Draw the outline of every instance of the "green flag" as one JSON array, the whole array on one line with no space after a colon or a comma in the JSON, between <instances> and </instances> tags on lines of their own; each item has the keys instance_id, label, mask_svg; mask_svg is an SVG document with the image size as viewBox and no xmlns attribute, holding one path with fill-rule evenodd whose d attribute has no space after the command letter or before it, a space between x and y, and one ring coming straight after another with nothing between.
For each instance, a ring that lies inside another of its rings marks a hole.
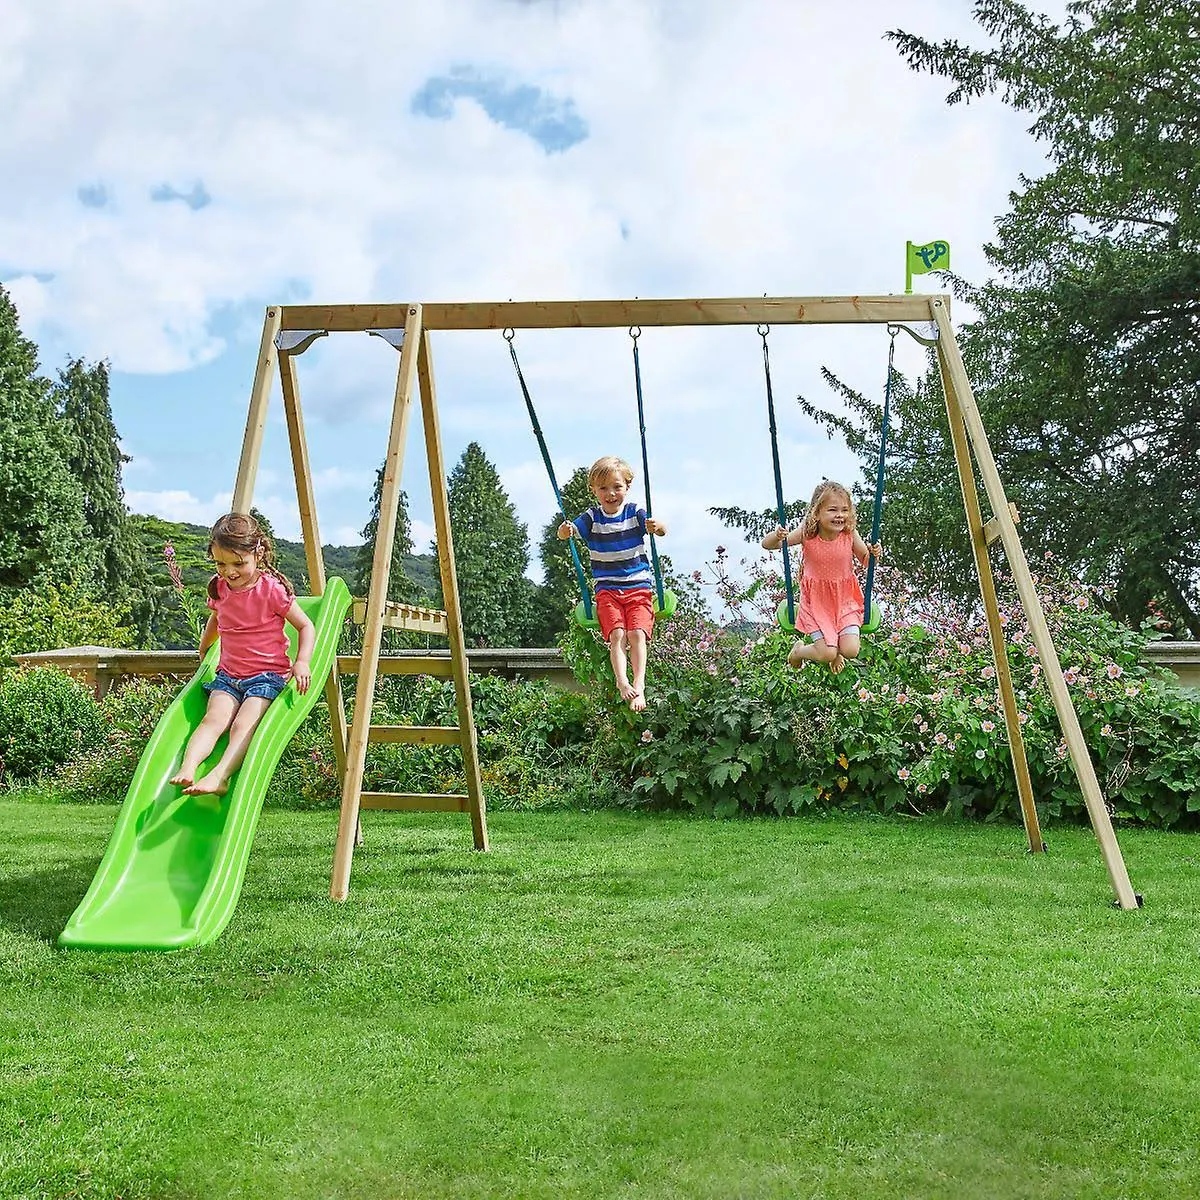
<instances>
[{"instance_id":1,"label":"green flag","mask_svg":"<svg viewBox=\"0 0 1200 1200\"><path fill-rule=\"evenodd\" d=\"M906 292L912 292L912 275L928 273L933 270L944 270L950 267L950 248L948 242L939 240L923 245L916 245L910 241L906 243Z\"/></svg>"}]
</instances>

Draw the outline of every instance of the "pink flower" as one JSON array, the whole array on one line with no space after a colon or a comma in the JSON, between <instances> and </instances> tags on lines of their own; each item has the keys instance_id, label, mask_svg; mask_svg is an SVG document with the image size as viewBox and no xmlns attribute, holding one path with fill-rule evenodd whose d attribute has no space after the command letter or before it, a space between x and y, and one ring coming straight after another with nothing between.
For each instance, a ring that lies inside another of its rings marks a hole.
<instances>
[{"instance_id":1,"label":"pink flower","mask_svg":"<svg viewBox=\"0 0 1200 1200\"><path fill-rule=\"evenodd\" d=\"M641 743L647 744L654 740L654 735L652 731L646 728L641 735Z\"/></svg>"},{"instance_id":2,"label":"pink flower","mask_svg":"<svg viewBox=\"0 0 1200 1200\"><path fill-rule=\"evenodd\" d=\"M958 649L960 653L965 655L970 653L971 647L967 642L958 642Z\"/></svg>"},{"instance_id":3,"label":"pink flower","mask_svg":"<svg viewBox=\"0 0 1200 1200\"><path fill-rule=\"evenodd\" d=\"M898 705L906 705L909 698L905 692L898 692L895 698Z\"/></svg>"},{"instance_id":4,"label":"pink flower","mask_svg":"<svg viewBox=\"0 0 1200 1200\"><path fill-rule=\"evenodd\" d=\"M1112 735L1112 729L1111 725L1106 723L1100 730L1101 735L1107 737Z\"/></svg>"},{"instance_id":5,"label":"pink flower","mask_svg":"<svg viewBox=\"0 0 1200 1200\"><path fill-rule=\"evenodd\" d=\"M872 694L864 687L860 687L857 692L857 696L860 702L865 702L872 698Z\"/></svg>"},{"instance_id":6,"label":"pink flower","mask_svg":"<svg viewBox=\"0 0 1200 1200\"><path fill-rule=\"evenodd\" d=\"M1024 643L1025 639L1025 634L1023 630L1017 630L1012 636L1011 640L1013 644L1019 645Z\"/></svg>"},{"instance_id":7,"label":"pink flower","mask_svg":"<svg viewBox=\"0 0 1200 1200\"><path fill-rule=\"evenodd\" d=\"M1072 685L1078 682L1080 675L1079 669L1075 667L1070 667L1064 674L1064 680L1068 685Z\"/></svg>"},{"instance_id":8,"label":"pink flower","mask_svg":"<svg viewBox=\"0 0 1200 1200\"><path fill-rule=\"evenodd\" d=\"M924 783L920 783L917 788L918 792L923 794L928 791L928 786Z\"/></svg>"},{"instance_id":9,"label":"pink flower","mask_svg":"<svg viewBox=\"0 0 1200 1200\"><path fill-rule=\"evenodd\" d=\"M1117 679L1123 675L1123 670L1121 666L1115 663L1110 663L1106 668L1106 673L1109 679L1113 680Z\"/></svg>"},{"instance_id":10,"label":"pink flower","mask_svg":"<svg viewBox=\"0 0 1200 1200\"><path fill-rule=\"evenodd\" d=\"M1029 714L1025 712L1021 712L1019 715L1019 723L1022 725L1026 724L1030 718Z\"/></svg>"},{"instance_id":11,"label":"pink flower","mask_svg":"<svg viewBox=\"0 0 1200 1200\"><path fill-rule=\"evenodd\" d=\"M980 673L980 679L989 680L995 677L996 673L995 668L989 665L983 668Z\"/></svg>"},{"instance_id":12,"label":"pink flower","mask_svg":"<svg viewBox=\"0 0 1200 1200\"><path fill-rule=\"evenodd\" d=\"M911 772L906 768L900 768L898 772L898 778L905 782L910 776Z\"/></svg>"},{"instance_id":13,"label":"pink flower","mask_svg":"<svg viewBox=\"0 0 1200 1200\"><path fill-rule=\"evenodd\" d=\"M982 731L990 733L996 728L995 723L989 720L984 720L981 724Z\"/></svg>"},{"instance_id":14,"label":"pink flower","mask_svg":"<svg viewBox=\"0 0 1200 1200\"><path fill-rule=\"evenodd\" d=\"M1136 697L1139 693L1139 687L1135 684L1128 684L1125 689L1126 696L1131 697Z\"/></svg>"},{"instance_id":15,"label":"pink flower","mask_svg":"<svg viewBox=\"0 0 1200 1200\"><path fill-rule=\"evenodd\" d=\"M1065 741L1060 741L1055 752L1058 759L1063 760L1068 757L1069 751Z\"/></svg>"},{"instance_id":16,"label":"pink flower","mask_svg":"<svg viewBox=\"0 0 1200 1200\"><path fill-rule=\"evenodd\" d=\"M939 732L935 734L934 741L939 745L944 745L947 741L947 735L943 732Z\"/></svg>"},{"instance_id":17,"label":"pink flower","mask_svg":"<svg viewBox=\"0 0 1200 1200\"><path fill-rule=\"evenodd\" d=\"M1089 603L1088 599L1086 595L1080 594L1072 602L1078 610L1082 611L1088 607Z\"/></svg>"},{"instance_id":18,"label":"pink flower","mask_svg":"<svg viewBox=\"0 0 1200 1200\"><path fill-rule=\"evenodd\" d=\"M1036 658L1038 653L1035 645L1028 645L1025 652L1027 657Z\"/></svg>"}]
</instances>

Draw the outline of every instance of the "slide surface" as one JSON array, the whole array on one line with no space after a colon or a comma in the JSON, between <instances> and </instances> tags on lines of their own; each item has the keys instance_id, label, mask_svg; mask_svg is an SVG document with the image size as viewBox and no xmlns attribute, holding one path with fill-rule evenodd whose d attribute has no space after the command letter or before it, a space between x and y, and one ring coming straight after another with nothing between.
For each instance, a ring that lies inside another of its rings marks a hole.
<instances>
[{"instance_id":1,"label":"slide surface","mask_svg":"<svg viewBox=\"0 0 1200 1200\"><path fill-rule=\"evenodd\" d=\"M186 796L168 781L178 770L186 742L207 711L207 695L200 686L214 677L220 646L209 651L195 676L170 705L145 747L95 878L58 939L61 946L106 949L173 949L206 943L216 938L230 919L238 899L263 799L279 757L323 691L324 682L334 664L339 640L351 598L343 580L329 579L324 596L298 598L316 628L310 689L302 696L292 684L269 706L254 735L245 759L223 798ZM217 761L227 740L223 737L199 774ZM294 656L296 633L287 626Z\"/></svg>"}]
</instances>

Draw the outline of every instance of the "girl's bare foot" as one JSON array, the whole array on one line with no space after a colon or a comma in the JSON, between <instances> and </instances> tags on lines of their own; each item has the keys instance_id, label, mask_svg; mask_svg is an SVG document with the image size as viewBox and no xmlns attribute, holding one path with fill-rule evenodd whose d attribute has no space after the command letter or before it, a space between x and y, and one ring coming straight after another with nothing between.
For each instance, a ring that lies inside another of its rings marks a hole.
<instances>
[{"instance_id":1,"label":"girl's bare foot","mask_svg":"<svg viewBox=\"0 0 1200 1200\"><path fill-rule=\"evenodd\" d=\"M647 706L646 699L643 692L634 692L628 701L630 707L632 711L637 712L644 711Z\"/></svg>"},{"instance_id":2,"label":"girl's bare foot","mask_svg":"<svg viewBox=\"0 0 1200 1200\"><path fill-rule=\"evenodd\" d=\"M171 785L180 787L186 789L190 788L194 782L194 772L188 772L182 770L168 781Z\"/></svg>"},{"instance_id":3,"label":"girl's bare foot","mask_svg":"<svg viewBox=\"0 0 1200 1200\"><path fill-rule=\"evenodd\" d=\"M206 775L184 789L186 795L203 795L224 796L228 789L228 781L216 778L211 775Z\"/></svg>"},{"instance_id":4,"label":"girl's bare foot","mask_svg":"<svg viewBox=\"0 0 1200 1200\"><path fill-rule=\"evenodd\" d=\"M839 674L845 667L847 661L839 652L828 666L833 674Z\"/></svg>"},{"instance_id":5,"label":"girl's bare foot","mask_svg":"<svg viewBox=\"0 0 1200 1200\"><path fill-rule=\"evenodd\" d=\"M631 703L636 694L634 689L626 679L618 679L617 682L618 691L623 702L627 703Z\"/></svg>"},{"instance_id":6,"label":"girl's bare foot","mask_svg":"<svg viewBox=\"0 0 1200 1200\"><path fill-rule=\"evenodd\" d=\"M793 651L789 653L787 660L789 666L797 670L802 669L808 661L806 657Z\"/></svg>"}]
</instances>

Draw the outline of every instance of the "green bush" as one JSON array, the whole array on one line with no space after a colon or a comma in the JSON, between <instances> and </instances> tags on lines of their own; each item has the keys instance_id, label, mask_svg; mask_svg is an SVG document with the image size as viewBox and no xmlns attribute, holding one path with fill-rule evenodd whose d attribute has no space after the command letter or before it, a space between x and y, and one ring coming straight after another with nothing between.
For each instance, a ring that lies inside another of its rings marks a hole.
<instances>
[{"instance_id":1,"label":"green bush","mask_svg":"<svg viewBox=\"0 0 1200 1200\"><path fill-rule=\"evenodd\" d=\"M62 767L54 781L56 798L73 803L118 803L123 800L145 745L161 717L179 690L179 684L141 678L132 678L108 693L100 703L100 714L104 727L104 739L93 748L76 756Z\"/></svg>"},{"instance_id":2,"label":"green bush","mask_svg":"<svg viewBox=\"0 0 1200 1200\"><path fill-rule=\"evenodd\" d=\"M0 776L8 781L33 778L91 750L104 739L104 723L98 705L89 688L54 668L8 672L0 684Z\"/></svg>"},{"instance_id":3,"label":"green bush","mask_svg":"<svg viewBox=\"0 0 1200 1200\"><path fill-rule=\"evenodd\" d=\"M619 704L604 643L590 632L570 631L563 647L577 674L605 696L607 767L632 804L687 808L719 815L761 812L793 813L828 807L919 813L934 811L991 819L1018 815L1019 805L985 626L979 614L917 601L891 580L891 625L864 642L862 656L839 675L813 663L796 673L784 664L791 638L776 629L735 637L694 616L661 624L651 645L647 713L638 716ZM1050 569L1036 581L1084 734L1114 815L1163 827L1196 827L1200 810L1200 698L1179 689L1169 674L1148 667L1140 657L1146 636L1117 623L1101 608L1102 597L1054 576ZM1036 802L1046 815L1079 818L1086 814L1031 638L1007 580L1001 580L1009 659Z\"/></svg>"},{"instance_id":4,"label":"green bush","mask_svg":"<svg viewBox=\"0 0 1200 1200\"><path fill-rule=\"evenodd\" d=\"M63 584L19 591L0 599L0 661L22 654L82 645L98 645L117 648L133 646L134 631L123 624L116 613L94 597L90 590L78 584Z\"/></svg>"}]
</instances>

